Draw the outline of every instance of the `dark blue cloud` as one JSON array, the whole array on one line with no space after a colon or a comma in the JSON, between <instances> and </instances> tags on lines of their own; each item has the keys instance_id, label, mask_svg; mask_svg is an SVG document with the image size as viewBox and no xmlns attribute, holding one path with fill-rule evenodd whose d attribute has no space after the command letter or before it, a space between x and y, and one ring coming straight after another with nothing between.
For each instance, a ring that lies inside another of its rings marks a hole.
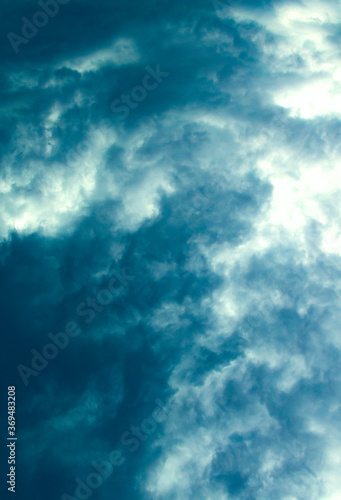
<instances>
[{"instance_id":1,"label":"dark blue cloud","mask_svg":"<svg viewBox=\"0 0 341 500\"><path fill-rule=\"evenodd\" d=\"M187 3L153 0L146 3L117 1L45 3L48 18L44 26L38 27L42 2L20 1L3 4L0 86L1 97L0 264L1 323L3 332L2 379L5 386L17 386L17 433L16 494L19 499L122 498L166 500L211 499L337 500L339 494L340 344L339 334L340 260L340 80L338 42L341 21L337 1L261 2L230 0ZM1 448L1 459L7 471L7 449Z\"/></svg>"}]
</instances>

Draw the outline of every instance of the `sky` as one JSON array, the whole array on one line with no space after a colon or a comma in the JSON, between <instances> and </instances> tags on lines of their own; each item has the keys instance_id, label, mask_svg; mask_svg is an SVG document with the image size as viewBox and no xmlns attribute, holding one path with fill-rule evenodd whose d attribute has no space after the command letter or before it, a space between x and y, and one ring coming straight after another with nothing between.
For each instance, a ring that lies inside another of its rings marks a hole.
<instances>
[{"instance_id":1,"label":"sky","mask_svg":"<svg viewBox=\"0 0 341 500\"><path fill-rule=\"evenodd\" d=\"M1 495L11 498L14 492L8 491L7 387L16 387L16 500L341 500L341 336L340 332L341 260L341 0L182 0L3 0L1 8L0 88L1 104L0 149L1 161L0 194L1 403L2 439Z\"/></svg>"}]
</instances>

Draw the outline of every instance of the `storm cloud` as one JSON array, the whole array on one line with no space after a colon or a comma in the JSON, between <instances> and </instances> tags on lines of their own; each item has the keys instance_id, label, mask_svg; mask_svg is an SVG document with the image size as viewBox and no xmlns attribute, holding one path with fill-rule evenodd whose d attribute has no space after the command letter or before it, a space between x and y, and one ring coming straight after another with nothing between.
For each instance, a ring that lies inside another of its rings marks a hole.
<instances>
[{"instance_id":1,"label":"storm cloud","mask_svg":"<svg viewBox=\"0 0 341 500\"><path fill-rule=\"evenodd\" d=\"M0 83L1 106L0 251L0 279L2 342L2 376L5 386L17 386L17 498L41 500L99 499L174 500L336 500L341 498L340 465L340 332L341 234L340 217L341 9L338 0L272 1L227 0L186 2L162 0L30 1L3 2ZM21 365L36 373L23 372Z\"/></svg>"}]
</instances>

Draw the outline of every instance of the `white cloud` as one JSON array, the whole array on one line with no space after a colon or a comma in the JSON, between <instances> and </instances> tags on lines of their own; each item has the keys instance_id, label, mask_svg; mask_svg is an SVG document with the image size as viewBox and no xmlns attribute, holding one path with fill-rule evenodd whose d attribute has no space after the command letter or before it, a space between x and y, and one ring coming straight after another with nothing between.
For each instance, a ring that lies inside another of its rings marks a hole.
<instances>
[{"instance_id":1,"label":"white cloud","mask_svg":"<svg viewBox=\"0 0 341 500\"><path fill-rule=\"evenodd\" d=\"M140 55L136 46L136 45L132 39L123 38L114 42L111 47L98 50L87 55L63 62L60 67L67 67L81 73L85 73L91 71L97 71L103 67L111 64L118 66L126 65L138 62L140 58Z\"/></svg>"}]
</instances>

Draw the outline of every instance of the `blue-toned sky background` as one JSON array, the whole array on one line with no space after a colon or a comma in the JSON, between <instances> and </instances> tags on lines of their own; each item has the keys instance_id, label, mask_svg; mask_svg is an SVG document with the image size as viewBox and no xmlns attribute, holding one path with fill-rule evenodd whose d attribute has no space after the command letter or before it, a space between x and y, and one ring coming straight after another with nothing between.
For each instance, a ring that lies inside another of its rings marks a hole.
<instances>
[{"instance_id":1,"label":"blue-toned sky background","mask_svg":"<svg viewBox=\"0 0 341 500\"><path fill-rule=\"evenodd\" d=\"M272 1L84 0L55 1L3 0L1 8L0 91L1 98L0 259L2 417L6 417L7 386L16 386L16 500L341 500L341 357L340 306L341 284L341 120L341 5L339 0ZM94 464L106 463L115 451L122 462L94 489L83 485L96 478ZM1 487L5 498L14 496L7 489L7 420L2 418ZM59 331L67 345L62 349L45 347ZM45 351L55 359L33 361Z\"/></svg>"}]
</instances>

